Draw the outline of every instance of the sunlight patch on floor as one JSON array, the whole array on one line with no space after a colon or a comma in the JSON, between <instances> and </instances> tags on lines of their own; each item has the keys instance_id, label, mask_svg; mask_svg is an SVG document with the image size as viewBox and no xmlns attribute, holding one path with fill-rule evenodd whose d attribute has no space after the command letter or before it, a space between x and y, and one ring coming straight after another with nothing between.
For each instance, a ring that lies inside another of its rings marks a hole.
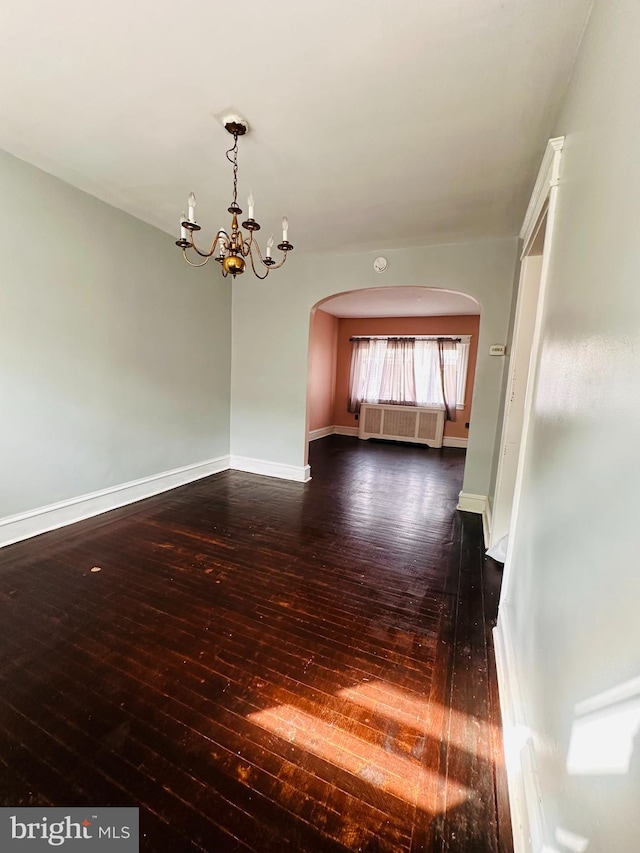
<instances>
[{"instance_id":1,"label":"sunlight patch on floor","mask_svg":"<svg viewBox=\"0 0 640 853\"><path fill-rule=\"evenodd\" d=\"M455 710L446 708L428 699L398 688L383 681L373 681L339 691L338 695L374 713L379 714L427 735L438 741L443 737L442 721L448 716L448 731L446 735L448 742L456 748L470 752L488 761L494 761L493 737L500 736L497 728L491 724Z\"/></svg>"},{"instance_id":2,"label":"sunlight patch on floor","mask_svg":"<svg viewBox=\"0 0 640 853\"><path fill-rule=\"evenodd\" d=\"M442 803L446 803L448 809L464 803L472 793L467 787L455 782L447 783L443 777L421 765L418 761L389 752L380 746L370 743L335 726L327 723L290 705L283 705L247 715L254 724L356 776L366 782L431 814L437 814L442 808Z\"/></svg>"}]
</instances>

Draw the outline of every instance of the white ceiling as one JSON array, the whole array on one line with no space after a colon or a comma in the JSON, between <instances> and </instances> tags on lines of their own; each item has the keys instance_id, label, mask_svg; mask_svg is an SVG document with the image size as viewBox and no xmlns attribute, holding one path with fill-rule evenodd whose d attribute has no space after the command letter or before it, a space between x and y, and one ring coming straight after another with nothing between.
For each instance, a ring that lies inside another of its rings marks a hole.
<instances>
[{"instance_id":1,"label":"white ceiling","mask_svg":"<svg viewBox=\"0 0 640 853\"><path fill-rule=\"evenodd\" d=\"M212 116L233 105L250 120L252 132L240 142L240 202L252 188L265 236L278 229L283 212L290 217L290 240L301 250L380 248L516 234L567 82L592 0L324 0L248 0L241 5L211 0L177 3L166 0L60 0L5 2L0 12L0 147L174 235L189 190L198 195L198 215L207 235L226 223L232 173L223 153L232 139ZM22 220L29 216L15 200Z\"/></svg>"},{"instance_id":2,"label":"white ceiling","mask_svg":"<svg viewBox=\"0 0 640 853\"><path fill-rule=\"evenodd\" d=\"M349 292L331 297L320 305L320 309L337 317L346 318L373 317L397 317L447 315L476 315L480 313L480 306L476 300L465 294L423 287L382 287Z\"/></svg>"}]
</instances>

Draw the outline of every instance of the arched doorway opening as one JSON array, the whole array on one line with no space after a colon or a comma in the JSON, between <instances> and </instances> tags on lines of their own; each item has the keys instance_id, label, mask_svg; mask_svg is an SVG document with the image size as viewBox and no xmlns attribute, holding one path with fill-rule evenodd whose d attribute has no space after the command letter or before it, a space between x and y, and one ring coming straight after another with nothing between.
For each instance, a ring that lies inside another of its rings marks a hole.
<instances>
[{"instance_id":1,"label":"arched doorway opening","mask_svg":"<svg viewBox=\"0 0 640 853\"><path fill-rule=\"evenodd\" d=\"M396 286L338 292L319 301L311 308L309 339L307 387L307 427L306 432L307 464L309 442L335 434L356 436L360 433L358 412L349 411L350 375L352 340L360 338L433 340L450 339L464 341L466 346L465 375L452 419L444 423L443 446L466 448L473 409L473 396L479 336L480 306L477 300L465 293L421 286Z\"/></svg>"}]
</instances>

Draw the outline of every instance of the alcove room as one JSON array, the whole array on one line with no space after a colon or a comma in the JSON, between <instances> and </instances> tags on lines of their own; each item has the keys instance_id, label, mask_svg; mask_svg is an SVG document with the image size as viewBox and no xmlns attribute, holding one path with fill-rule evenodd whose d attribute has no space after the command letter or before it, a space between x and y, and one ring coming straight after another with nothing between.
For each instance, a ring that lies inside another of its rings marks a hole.
<instances>
[{"instance_id":1,"label":"alcove room","mask_svg":"<svg viewBox=\"0 0 640 853\"><path fill-rule=\"evenodd\" d=\"M442 433L435 438L426 434L420 437L417 424L413 435L397 436L397 441L423 443L427 446L466 448L471 416L480 322L480 306L476 300L466 295L425 287L380 287L338 294L323 301L312 310L309 335L308 394L308 432L310 442L331 435L357 436L360 431L360 401L354 382L363 384L361 395L369 403L422 408L443 411ZM386 339L424 343L436 350L438 339L458 344L452 351L455 361L451 382L455 387L455 402L447 413L437 355L416 358L414 351L389 366L391 354L384 352ZM357 356L354 343L372 340L380 342L375 356L381 363L368 371L373 375L359 379L354 376L353 363ZM395 373L411 376L409 390L396 378ZM387 376L383 376L385 357L388 365ZM379 437L385 441L384 431Z\"/></svg>"}]
</instances>

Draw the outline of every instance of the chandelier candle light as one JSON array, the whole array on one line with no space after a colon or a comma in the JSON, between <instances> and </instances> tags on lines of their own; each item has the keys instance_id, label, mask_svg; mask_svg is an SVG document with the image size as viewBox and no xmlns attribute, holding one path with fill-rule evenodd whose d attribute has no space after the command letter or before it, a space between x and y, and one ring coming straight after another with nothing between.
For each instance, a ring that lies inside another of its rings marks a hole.
<instances>
[{"instance_id":1,"label":"chandelier candle light","mask_svg":"<svg viewBox=\"0 0 640 853\"><path fill-rule=\"evenodd\" d=\"M255 201L251 192L248 198L248 219L242 223L242 228L249 232L248 237L243 234L238 225L238 217L243 212L237 203L237 171L238 137L244 135L248 130L248 124L244 118L233 115L224 118L225 129L234 137L234 145L226 153L227 159L233 164L233 200L227 211L232 215L230 235L223 228L217 232L208 252L201 251L194 243L194 233L202 229L195 219L196 198L193 192L188 196L188 217L183 213L180 222L180 238L175 244L182 248L184 258L191 266L200 267L205 265L211 257L220 263L224 277L230 274L234 277L245 272L245 258L249 257L254 274L261 279L266 278L271 269L277 269L285 263L288 254L294 247L288 240L288 221L286 215L282 221L282 242L276 246L283 254L282 260L278 263L271 257L274 239L272 234L267 242L264 258L253 232L260 230L260 226L254 218ZM200 263L191 261L187 256L188 249L192 249L203 259ZM258 264L265 268L263 276L257 271L255 253Z\"/></svg>"}]
</instances>

